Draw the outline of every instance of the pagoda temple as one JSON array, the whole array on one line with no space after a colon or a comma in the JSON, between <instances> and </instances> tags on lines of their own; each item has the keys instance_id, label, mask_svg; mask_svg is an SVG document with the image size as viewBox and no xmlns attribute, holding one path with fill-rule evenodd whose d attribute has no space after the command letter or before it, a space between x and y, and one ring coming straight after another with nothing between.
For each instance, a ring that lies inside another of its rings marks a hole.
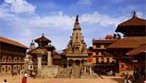
<instances>
[{"instance_id":1,"label":"pagoda temple","mask_svg":"<svg viewBox=\"0 0 146 83\"><path fill-rule=\"evenodd\" d=\"M136 14L135 10L132 17L132 18L119 24L116 30L114 31L119 32L120 32L124 34L125 37L131 37L138 36L136 37L141 36L146 36L146 20L138 17Z\"/></svg>"},{"instance_id":2,"label":"pagoda temple","mask_svg":"<svg viewBox=\"0 0 146 83\"><path fill-rule=\"evenodd\" d=\"M132 70L136 68L135 67L134 65L136 60L136 64L137 62L138 64L141 59L145 64L145 58L141 58L144 57L146 57L145 54L146 49L143 47L146 43L145 40L146 42L146 20L138 17L136 14L136 12L134 12L132 18L129 19L124 22L120 23L115 31L117 32L121 32L124 36L124 38L120 39L114 43L109 46L108 47L108 48L115 57L116 59L116 61L119 66L117 66L117 72L126 71ZM144 71L143 67L141 66L138 67L141 68L142 71ZM138 58L134 58L133 56L140 57ZM142 53L142 57L141 55Z\"/></svg>"},{"instance_id":3,"label":"pagoda temple","mask_svg":"<svg viewBox=\"0 0 146 83\"><path fill-rule=\"evenodd\" d=\"M55 66L53 65L58 65L60 64L61 56L59 56L55 50L55 47L51 45L51 40L50 40L44 36L44 34L42 34L42 36L39 38L35 39L35 41L38 45L38 47L35 47L35 44L32 40L32 43L30 45L30 49L27 54L29 55L31 61L28 61L28 63L31 62L33 62L27 65L31 66L33 67L28 67L28 69L30 72L31 75L31 71L36 72L40 75L38 76L42 76L43 73L45 77L45 75L47 75L46 77L48 76L49 77L51 76L52 77L54 72L51 73L50 71L53 69L57 69L53 67Z\"/></svg>"},{"instance_id":4,"label":"pagoda temple","mask_svg":"<svg viewBox=\"0 0 146 83\"><path fill-rule=\"evenodd\" d=\"M41 59L43 63L41 64L45 65L49 64L47 65L52 65L52 60L51 62L49 61L53 59L48 60L48 57L51 57L51 55L49 52L50 55L47 56L49 50L51 53L54 49L55 50L54 46L51 45L51 40L47 39L44 35L43 33L42 36L39 38L35 39L35 42L38 43L38 47L35 48L34 44L35 45L33 41L31 44L30 50L31 49L28 53L29 54L34 58L32 58L35 64L35 61L38 61L34 59L37 59L37 57L41 57Z\"/></svg>"},{"instance_id":5,"label":"pagoda temple","mask_svg":"<svg viewBox=\"0 0 146 83\"><path fill-rule=\"evenodd\" d=\"M86 60L88 55L87 52L86 45L84 41L84 37L82 36L81 29L79 21L79 20L78 16L79 18L78 14L76 17L74 26L72 35L67 47L64 51L65 55L67 58L67 66L71 66L75 64L75 65L79 65L83 64Z\"/></svg>"}]
</instances>

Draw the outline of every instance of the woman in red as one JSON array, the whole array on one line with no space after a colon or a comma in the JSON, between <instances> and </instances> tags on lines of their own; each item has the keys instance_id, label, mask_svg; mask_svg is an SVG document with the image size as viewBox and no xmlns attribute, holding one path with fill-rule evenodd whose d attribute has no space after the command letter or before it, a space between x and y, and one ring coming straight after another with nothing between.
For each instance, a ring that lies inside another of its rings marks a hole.
<instances>
[{"instance_id":1,"label":"woman in red","mask_svg":"<svg viewBox=\"0 0 146 83\"><path fill-rule=\"evenodd\" d=\"M25 74L22 79L22 83L27 83L27 74Z\"/></svg>"}]
</instances>

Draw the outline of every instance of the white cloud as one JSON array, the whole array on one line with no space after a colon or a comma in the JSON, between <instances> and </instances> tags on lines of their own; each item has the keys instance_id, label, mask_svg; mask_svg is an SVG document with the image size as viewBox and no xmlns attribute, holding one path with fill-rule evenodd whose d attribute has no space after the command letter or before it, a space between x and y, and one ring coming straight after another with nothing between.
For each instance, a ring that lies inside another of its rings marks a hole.
<instances>
[{"instance_id":1,"label":"white cloud","mask_svg":"<svg viewBox=\"0 0 146 83\"><path fill-rule=\"evenodd\" d=\"M2 4L5 5L6 5L10 7L11 11L11 12L18 13L34 13L36 8L35 6L30 3L29 3L25 0L7 0L3 1L6 2Z\"/></svg>"},{"instance_id":2,"label":"white cloud","mask_svg":"<svg viewBox=\"0 0 146 83\"><path fill-rule=\"evenodd\" d=\"M47 38L51 39L56 48L60 50L65 48L68 43L70 36L72 33L72 29L74 24L75 16L70 16L65 14L61 11L56 12L56 14L47 15L45 16L41 16L33 14L30 15L32 16L26 17L28 16L23 16L23 17L17 14L14 14L17 13L30 13L35 11L35 6L27 2L25 1L27 0L5 0L5 4L2 4L2 6L0 6L0 21L6 20L5 21L7 22L3 23L0 22L1 25L9 25L9 27L3 28L0 27L0 29L6 29L3 31L7 31L8 28L12 28L14 31L11 32L15 34L9 34L10 38L13 35L12 39L15 39L23 43L28 46L30 44L31 40L37 38L41 36L41 33L45 33ZM91 31L94 31L90 28L94 28L95 32L97 27L108 27L111 25L116 26L117 22L118 23L124 18L114 18L104 14L98 13L98 11L94 11L96 12L89 13L85 13L79 16L80 25L81 25L83 31L85 29L85 25L86 27L86 31L88 32L82 32L84 33L82 34L87 33L89 34L85 36L85 39L91 39L86 42L88 46L90 40L90 44L91 43L93 36L94 33ZM97 35L103 34L103 29L101 29ZM114 30L115 27L111 28L110 26L111 31ZM104 30L104 32L109 32L108 30ZM13 11L15 13L10 13ZM87 26L91 26L89 27L87 27ZM2 34L5 35L7 34ZM9 8L10 6L10 10ZM18 7L20 8L17 8ZM11 10L12 9L14 10Z\"/></svg>"},{"instance_id":3,"label":"white cloud","mask_svg":"<svg viewBox=\"0 0 146 83\"><path fill-rule=\"evenodd\" d=\"M100 24L98 25L105 26L114 25L118 24L119 20L118 18L113 18L107 15L104 15L97 12L94 12L90 14L83 14L81 17L81 22L83 23L87 23L92 25L93 24Z\"/></svg>"},{"instance_id":4,"label":"white cloud","mask_svg":"<svg viewBox=\"0 0 146 83\"><path fill-rule=\"evenodd\" d=\"M73 24L73 20L75 20L71 17L66 15L64 15L61 13L62 14L48 16L40 17L39 16L35 18L30 20L30 24L35 24L35 26L42 27L50 27L48 26L53 27L61 27L59 28L64 27L66 27L66 30L69 26L70 28Z\"/></svg>"},{"instance_id":5,"label":"white cloud","mask_svg":"<svg viewBox=\"0 0 146 83\"><path fill-rule=\"evenodd\" d=\"M30 18L28 23L28 19L27 22L26 20L27 24L32 25L33 23L33 27L46 28L54 28L54 27L62 29L69 29L73 28L75 17L76 16L70 16L63 14L64 13L59 11L58 14L47 16L42 16L44 17L37 16L33 18ZM113 18L107 15L105 15L101 14L96 11L92 13L90 13L82 14L79 18L80 24L82 25L86 24L87 25L93 25L97 24L95 25L106 26L112 25L116 26L123 18Z\"/></svg>"},{"instance_id":6,"label":"white cloud","mask_svg":"<svg viewBox=\"0 0 146 83\"><path fill-rule=\"evenodd\" d=\"M45 33L47 37L52 40L53 44L54 45L55 45L57 49L61 50L61 48L64 49L68 43L69 39L69 37L72 33L72 29L74 24L75 16L70 16L66 15L62 12L59 11L58 14L45 16L41 17L42 16L33 16L28 18L24 17L22 17L12 14L4 12L4 13L9 14L3 18L8 18L4 20L6 20L9 21L5 24L9 24L11 29L12 28L17 31L13 33L17 33L16 37L13 39L15 39L24 43L28 46L31 41L31 40L37 38L41 36L41 33ZM113 18L107 15L103 15L95 11L96 12L83 14L79 17L79 20L83 31L84 27L83 27L84 25L91 26L93 27L89 27L85 28L88 29L85 31L90 31L90 35L92 33L92 29L90 28L95 28L99 26L108 27L111 25L115 25L114 26L119 22L119 19L117 18ZM90 41L92 41L93 36L85 36L85 38L90 39L91 39ZM112 28L110 27L113 32L115 27ZM89 44L89 41L88 39L87 44ZM101 31L100 31L101 33L103 32ZM84 31L83 34L85 33ZM102 28L101 30L103 30ZM93 25L95 26L92 26ZM108 30L107 31L108 33Z\"/></svg>"},{"instance_id":7,"label":"white cloud","mask_svg":"<svg viewBox=\"0 0 146 83\"><path fill-rule=\"evenodd\" d=\"M21 42L28 46L29 46L30 43L32 39L34 39L40 37L42 33L45 33L45 36L51 40L52 40L52 44L59 50L60 50L64 49L67 45L70 37L71 34L72 36L72 29L74 24L75 16L70 16L65 14L61 11L53 11L51 12L47 15L40 16L35 14L36 5L35 7L33 4L29 3L25 0L5 0L5 2L0 5L0 25L8 25L5 28L1 27L0 28L3 32L1 33L0 34L1 35L5 36L6 35L13 39ZM100 13L97 11L93 11L95 12L87 13L86 13L79 15L79 19L83 34L84 34L85 40L87 44L87 45L91 45L92 39L95 38L103 37L107 34L109 34L113 33L116 27L116 25L123 21L127 19L127 17L130 18L129 15L125 15L125 11L122 17L122 15L118 17L112 17L109 15ZM91 0L78 0L77 5L92 5L92 4ZM49 3L49 7L52 8L56 8L54 7L58 6L53 3ZM145 16L140 12L137 13L141 15L139 16ZM12 34L8 33L8 30L10 30L10 27L12 31L10 31L11 33ZM24 13L29 15L24 16L26 15L23 16ZM21 14L16 14L19 13ZM29 14L32 13L34 14ZM118 0L120 1L122 0Z\"/></svg>"}]
</instances>

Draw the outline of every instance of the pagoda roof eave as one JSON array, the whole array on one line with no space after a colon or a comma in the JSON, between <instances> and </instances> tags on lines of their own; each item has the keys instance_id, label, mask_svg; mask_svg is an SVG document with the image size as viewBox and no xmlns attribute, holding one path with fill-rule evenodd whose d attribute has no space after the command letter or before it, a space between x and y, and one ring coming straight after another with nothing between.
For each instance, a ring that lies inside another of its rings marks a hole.
<instances>
[{"instance_id":1,"label":"pagoda roof eave","mask_svg":"<svg viewBox=\"0 0 146 83\"><path fill-rule=\"evenodd\" d=\"M26 53L32 55L36 55L40 53L38 52L44 52L42 53L47 54L47 49L43 48L37 48L33 49Z\"/></svg>"},{"instance_id":2,"label":"pagoda roof eave","mask_svg":"<svg viewBox=\"0 0 146 83\"><path fill-rule=\"evenodd\" d=\"M144 44L140 46L139 47L129 51L129 52L125 54L130 55L131 55L131 56L140 54L141 53L145 53L146 55L146 44Z\"/></svg>"},{"instance_id":3,"label":"pagoda roof eave","mask_svg":"<svg viewBox=\"0 0 146 83\"><path fill-rule=\"evenodd\" d=\"M119 40L109 46L108 45L108 49L127 49L136 48L143 44L146 44L145 39L146 41L146 37L126 37L124 38Z\"/></svg>"},{"instance_id":4,"label":"pagoda roof eave","mask_svg":"<svg viewBox=\"0 0 146 83\"><path fill-rule=\"evenodd\" d=\"M36 41L38 43L43 41L44 42L48 42L48 43L52 41L50 40L44 36L44 34L42 34L42 36L39 38L35 39L35 43Z\"/></svg>"},{"instance_id":5,"label":"pagoda roof eave","mask_svg":"<svg viewBox=\"0 0 146 83\"><path fill-rule=\"evenodd\" d=\"M134 26L144 26L145 28L146 24L146 20L141 18L137 17L136 12L134 12L133 17L121 23L117 26L116 32L120 32L121 29L129 28L128 26L130 26L130 29Z\"/></svg>"}]
</instances>

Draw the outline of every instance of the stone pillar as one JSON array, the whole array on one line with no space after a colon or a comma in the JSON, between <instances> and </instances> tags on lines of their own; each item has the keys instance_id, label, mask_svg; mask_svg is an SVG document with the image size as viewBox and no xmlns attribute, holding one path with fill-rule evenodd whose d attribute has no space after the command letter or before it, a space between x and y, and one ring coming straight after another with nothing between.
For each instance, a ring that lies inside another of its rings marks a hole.
<instances>
[{"instance_id":1,"label":"stone pillar","mask_svg":"<svg viewBox=\"0 0 146 83\"><path fill-rule=\"evenodd\" d=\"M41 70L42 68L42 56L39 56L37 57L38 61L38 70Z\"/></svg>"},{"instance_id":2,"label":"stone pillar","mask_svg":"<svg viewBox=\"0 0 146 83\"><path fill-rule=\"evenodd\" d=\"M84 73L86 76L86 66L84 66Z\"/></svg>"},{"instance_id":3,"label":"stone pillar","mask_svg":"<svg viewBox=\"0 0 146 83\"><path fill-rule=\"evenodd\" d=\"M82 66L81 60L78 61L80 61L79 66Z\"/></svg>"},{"instance_id":4,"label":"stone pillar","mask_svg":"<svg viewBox=\"0 0 146 83\"><path fill-rule=\"evenodd\" d=\"M69 66L69 62L67 58L67 69Z\"/></svg>"},{"instance_id":5,"label":"stone pillar","mask_svg":"<svg viewBox=\"0 0 146 83\"><path fill-rule=\"evenodd\" d=\"M89 71L90 75L92 75L92 68L91 65Z\"/></svg>"},{"instance_id":6,"label":"stone pillar","mask_svg":"<svg viewBox=\"0 0 146 83\"><path fill-rule=\"evenodd\" d=\"M51 51L48 51L48 66L52 66L52 62Z\"/></svg>"},{"instance_id":7,"label":"stone pillar","mask_svg":"<svg viewBox=\"0 0 146 83\"><path fill-rule=\"evenodd\" d=\"M72 68L75 64L75 61L76 60L72 59L72 64L71 62Z\"/></svg>"}]
</instances>

